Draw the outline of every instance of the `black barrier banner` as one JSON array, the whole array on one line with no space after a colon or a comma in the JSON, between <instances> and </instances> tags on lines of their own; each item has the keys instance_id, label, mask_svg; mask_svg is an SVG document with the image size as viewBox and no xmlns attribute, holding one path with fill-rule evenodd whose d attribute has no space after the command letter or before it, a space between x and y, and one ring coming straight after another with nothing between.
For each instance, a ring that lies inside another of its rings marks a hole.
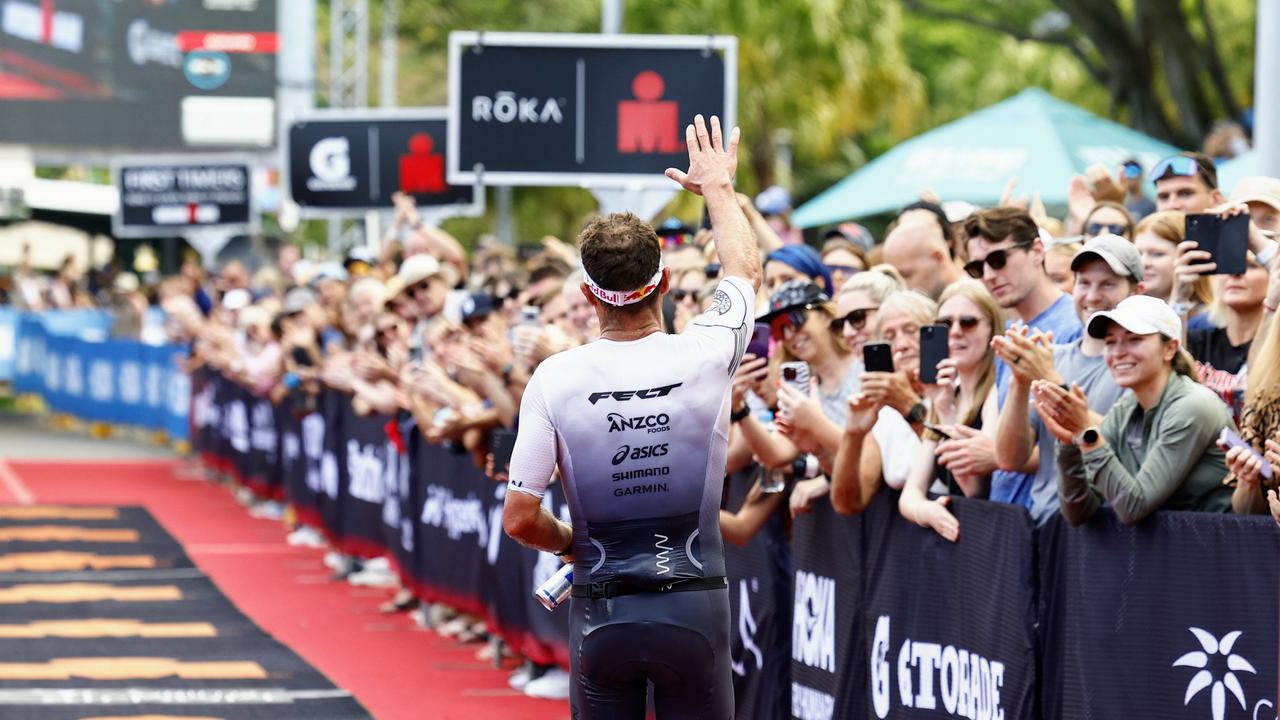
<instances>
[{"instance_id":1,"label":"black barrier banner","mask_svg":"<svg viewBox=\"0 0 1280 720\"><path fill-rule=\"evenodd\" d=\"M1271 519L1161 511L1137 527L1124 527L1111 513L1103 513L1085 526L1073 528L1056 516L1040 531L1040 621L1042 632L1042 710L1045 720L1085 718L1181 718L1273 720L1276 716L1277 641L1280 600L1280 535Z\"/></svg>"},{"instance_id":2,"label":"black barrier banner","mask_svg":"<svg viewBox=\"0 0 1280 720\"><path fill-rule=\"evenodd\" d=\"M967 718L971 720L1029 720L1035 716L1034 584L1032 526L1028 513L1019 506L954 498L950 507L960 523L960 542L950 543L933 531L907 522L898 512L898 494L883 490L861 517L864 545L861 649L856 654L863 681L851 692L862 697L848 717L887 718Z\"/></svg>"},{"instance_id":3,"label":"black barrier banner","mask_svg":"<svg viewBox=\"0 0 1280 720\"><path fill-rule=\"evenodd\" d=\"M865 686L865 665L859 661L862 642L858 613L862 600L863 565L861 531L861 518L844 518L836 514L826 497L814 501L812 511L796 518L793 527L792 545L794 568L791 655L791 716L803 720L828 720L832 718L861 717L851 709L860 708Z\"/></svg>"},{"instance_id":4,"label":"black barrier banner","mask_svg":"<svg viewBox=\"0 0 1280 720\"><path fill-rule=\"evenodd\" d=\"M400 500L402 480L400 474L399 453L387 435L387 425L392 419L383 415L360 416L347 397L342 395L342 401L336 404L341 415L342 443L344 447L345 463L340 466L340 493L341 535L337 538L339 549L349 554L367 557L377 556L396 546L387 542L389 534L399 535L401 508ZM402 482L408 489L407 473Z\"/></svg>"},{"instance_id":5,"label":"black barrier banner","mask_svg":"<svg viewBox=\"0 0 1280 720\"><path fill-rule=\"evenodd\" d=\"M417 519L418 536L415 545L413 574L428 598L449 603L460 609L477 614L484 614L483 592L486 558L490 535L491 482L479 478L470 455L453 451L451 447L430 445L416 432L413 444L416 450L411 461L416 480L422 493Z\"/></svg>"},{"instance_id":6,"label":"black barrier banner","mask_svg":"<svg viewBox=\"0 0 1280 720\"><path fill-rule=\"evenodd\" d=\"M790 678L792 621L791 554L783 506L747 544L741 547L725 542L725 561L732 619L731 646L736 718L786 718L790 710L791 682ZM726 509L734 513L741 507L758 475L758 465L729 477L726 488Z\"/></svg>"}]
</instances>

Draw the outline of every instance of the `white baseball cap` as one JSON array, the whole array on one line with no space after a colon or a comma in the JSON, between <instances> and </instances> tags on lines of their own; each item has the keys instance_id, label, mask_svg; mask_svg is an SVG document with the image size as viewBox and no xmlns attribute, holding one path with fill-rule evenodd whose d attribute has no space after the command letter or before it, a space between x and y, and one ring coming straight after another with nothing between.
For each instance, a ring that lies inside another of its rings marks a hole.
<instances>
[{"instance_id":1,"label":"white baseball cap","mask_svg":"<svg viewBox=\"0 0 1280 720\"><path fill-rule=\"evenodd\" d=\"M1134 295L1122 300L1113 310L1096 312L1087 322L1087 331L1090 336L1101 339L1105 337L1111 323L1115 323L1132 333L1140 335L1159 334L1167 338L1182 341L1182 322L1177 313L1164 301L1154 297L1145 295Z\"/></svg>"},{"instance_id":2,"label":"white baseball cap","mask_svg":"<svg viewBox=\"0 0 1280 720\"><path fill-rule=\"evenodd\" d=\"M232 311L237 311L251 304L252 304L252 297L248 290L241 288L236 288L230 290L225 293L222 299L222 308Z\"/></svg>"},{"instance_id":3,"label":"white baseball cap","mask_svg":"<svg viewBox=\"0 0 1280 720\"><path fill-rule=\"evenodd\" d=\"M1263 176L1244 177L1237 182L1229 200L1234 203L1242 203L1257 202L1266 204L1280 213L1280 179Z\"/></svg>"}]
</instances>

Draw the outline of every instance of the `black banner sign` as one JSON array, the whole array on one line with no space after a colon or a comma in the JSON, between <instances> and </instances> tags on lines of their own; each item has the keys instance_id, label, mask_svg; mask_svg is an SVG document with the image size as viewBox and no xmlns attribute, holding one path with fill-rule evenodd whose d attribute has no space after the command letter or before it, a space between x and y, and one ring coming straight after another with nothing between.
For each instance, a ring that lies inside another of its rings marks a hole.
<instances>
[{"instance_id":1,"label":"black banner sign","mask_svg":"<svg viewBox=\"0 0 1280 720\"><path fill-rule=\"evenodd\" d=\"M1082 527L1071 528L1057 516L1040 533L1040 622L1042 634L1042 714L1046 720L1113 717L1134 718L1274 719L1276 715L1277 645L1277 610L1280 606L1280 535L1270 518L1214 515L1184 512L1159 512L1137 527L1125 527L1108 512Z\"/></svg>"},{"instance_id":2,"label":"black banner sign","mask_svg":"<svg viewBox=\"0 0 1280 720\"><path fill-rule=\"evenodd\" d=\"M595 177L650 182L660 181L665 168L688 163L683 130L697 114L716 115L732 127L736 88L736 40L727 37L617 36L455 32L450 35L450 105L449 180L456 183L515 184L577 184Z\"/></svg>"},{"instance_id":3,"label":"black banner sign","mask_svg":"<svg viewBox=\"0 0 1280 720\"><path fill-rule=\"evenodd\" d=\"M446 182L446 112L444 108L382 110L377 116L363 110L358 114L336 112L295 121L288 127L288 185L292 199L305 209L321 211L356 211L391 208L391 195L397 191L412 195L419 208L452 208L459 214L477 214L483 211L481 193L473 184L451 185Z\"/></svg>"},{"instance_id":4,"label":"black banner sign","mask_svg":"<svg viewBox=\"0 0 1280 720\"><path fill-rule=\"evenodd\" d=\"M257 220L253 209L249 164L219 161L164 164L124 159L115 169L121 205L113 220L113 234L118 237L171 237L195 230L219 229L231 232L247 232L255 226Z\"/></svg>"},{"instance_id":5,"label":"black banner sign","mask_svg":"<svg viewBox=\"0 0 1280 720\"><path fill-rule=\"evenodd\" d=\"M784 515L787 511L785 505L771 516L762 529L742 547L725 542L725 561L732 617L731 646L736 717L745 719L786 718L790 709L791 680L790 676L792 620L791 569L791 552ZM726 488L726 509L734 513L740 508L757 477L755 466L730 476Z\"/></svg>"}]
</instances>

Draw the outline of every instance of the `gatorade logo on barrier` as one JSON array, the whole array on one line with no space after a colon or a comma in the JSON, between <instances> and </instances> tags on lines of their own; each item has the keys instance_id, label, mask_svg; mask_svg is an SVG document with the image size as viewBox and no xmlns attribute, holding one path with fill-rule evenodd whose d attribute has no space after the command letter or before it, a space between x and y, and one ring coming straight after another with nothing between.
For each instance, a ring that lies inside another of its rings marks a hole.
<instances>
[{"instance_id":1,"label":"gatorade logo on barrier","mask_svg":"<svg viewBox=\"0 0 1280 720\"><path fill-rule=\"evenodd\" d=\"M873 707L877 718L887 718L894 700L902 707L924 710L941 710L950 716L978 720L1005 720L1005 713L1000 698L1004 675L1004 663L986 658L976 653L949 645L904 639L896 655L891 655L891 618L882 614L877 621L869 658ZM892 678L895 667L896 684Z\"/></svg>"}]
</instances>

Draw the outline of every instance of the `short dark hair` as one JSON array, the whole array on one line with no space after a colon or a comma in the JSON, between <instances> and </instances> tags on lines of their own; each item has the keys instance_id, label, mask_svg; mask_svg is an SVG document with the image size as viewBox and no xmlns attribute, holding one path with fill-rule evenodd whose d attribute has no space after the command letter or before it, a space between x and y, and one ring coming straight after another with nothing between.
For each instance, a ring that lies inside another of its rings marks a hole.
<instances>
[{"instance_id":1,"label":"short dark hair","mask_svg":"<svg viewBox=\"0 0 1280 720\"><path fill-rule=\"evenodd\" d=\"M1027 211L1007 206L974 211L964 222L964 229L969 240L982 238L988 242L999 242L1010 236L1015 243L1030 244L1039 238L1039 228Z\"/></svg>"},{"instance_id":2,"label":"short dark hair","mask_svg":"<svg viewBox=\"0 0 1280 720\"><path fill-rule=\"evenodd\" d=\"M924 210L929 212L936 217L942 230L943 237L949 247L952 241L952 232L951 223L948 219L944 210L939 204L924 200L920 200L903 207L898 213L898 217L909 211L916 210Z\"/></svg>"},{"instance_id":3,"label":"short dark hair","mask_svg":"<svg viewBox=\"0 0 1280 720\"><path fill-rule=\"evenodd\" d=\"M611 214L594 218L584 227L578 238L580 255L585 273L604 290L629 291L643 287L656 272L660 262L661 243L652 226L628 212ZM649 306L660 294L654 291L642 301L622 307L608 306L610 308L629 312Z\"/></svg>"}]
</instances>

